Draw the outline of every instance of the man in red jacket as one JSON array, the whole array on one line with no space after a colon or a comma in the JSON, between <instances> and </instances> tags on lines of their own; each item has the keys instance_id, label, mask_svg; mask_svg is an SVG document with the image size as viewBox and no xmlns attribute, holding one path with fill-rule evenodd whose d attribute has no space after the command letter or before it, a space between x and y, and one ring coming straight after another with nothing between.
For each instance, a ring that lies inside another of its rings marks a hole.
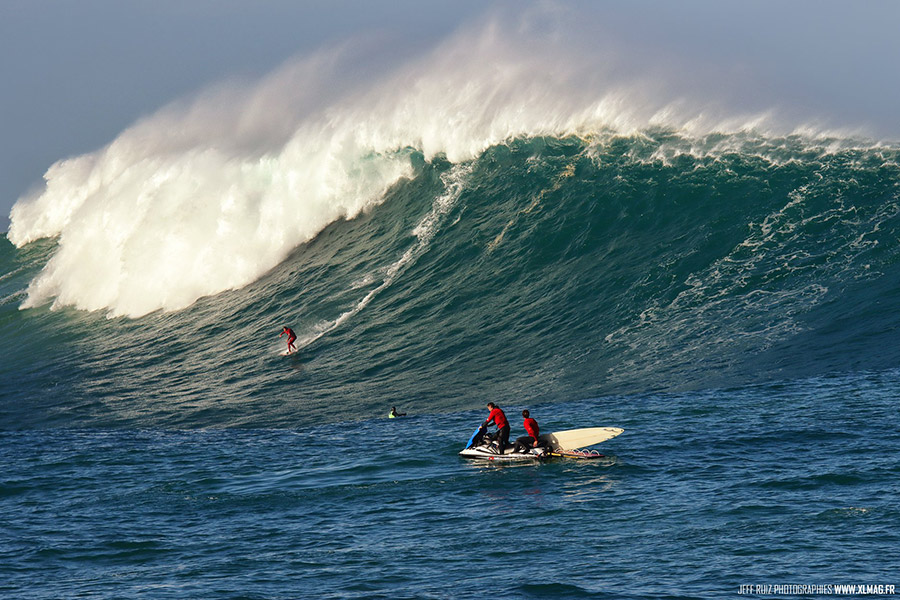
<instances>
[{"instance_id":1,"label":"man in red jacket","mask_svg":"<svg viewBox=\"0 0 900 600\"><path fill-rule=\"evenodd\" d=\"M531 417L528 409L522 411L522 415L524 419L523 425L528 435L517 438L512 452L522 452L530 448L540 446L539 435L539 427L537 421Z\"/></svg>"},{"instance_id":2,"label":"man in red jacket","mask_svg":"<svg viewBox=\"0 0 900 600\"><path fill-rule=\"evenodd\" d=\"M509 443L509 439L510 425L503 411L492 402L490 402L486 405L490 412L488 417L482 426L487 427L492 421L498 428L497 434L494 439L498 442L498 453L503 454L506 447Z\"/></svg>"}]
</instances>

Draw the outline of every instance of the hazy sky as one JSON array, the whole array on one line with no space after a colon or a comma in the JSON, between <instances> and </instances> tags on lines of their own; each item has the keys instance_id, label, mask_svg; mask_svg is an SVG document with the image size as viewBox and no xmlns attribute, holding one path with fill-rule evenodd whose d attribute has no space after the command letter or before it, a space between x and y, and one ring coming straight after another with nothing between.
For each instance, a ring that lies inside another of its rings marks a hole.
<instances>
[{"instance_id":1,"label":"hazy sky","mask_svg":"<svg viewBox=\"0 0 900 600\"><path fill-rule=\"evenodd\" d=\"M854 129L877 139L900 140L900 1L832 2L820 0L789 1L665 0L522 2L375 0L0 0L0 231L7 227L6 215L19 196L40 183L43 174L56 160L99 149L138 119L179 98L226 79L259 77L293 57L363 35L397 40L391 50L399 61L423 51L460 27L474 27L488 10L513 15L535 4L561 17L553 25L587 43L613 47L622 59L619 69L669 75L673 99L687 90L707 91L738 111L775 110L798 125L814 121L828 127Z\"/></svg>"}]
</instances>

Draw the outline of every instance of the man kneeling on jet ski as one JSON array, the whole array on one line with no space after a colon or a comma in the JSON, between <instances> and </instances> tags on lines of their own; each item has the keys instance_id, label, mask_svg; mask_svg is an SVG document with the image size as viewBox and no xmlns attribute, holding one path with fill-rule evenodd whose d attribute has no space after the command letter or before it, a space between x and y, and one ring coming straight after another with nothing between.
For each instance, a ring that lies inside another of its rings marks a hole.
<instances>
[{"instance_id":1,"label":"man kneeling on jet ski","mask_svg":"<svg viewBox=\"0 0 900 600\"><path fill-rule=\"evenodd\" d=\"M537 421L531 417L527 409L522 411L522 415L524 419L523 425L526 431L529 435L517 438L513 449L513 453L524 452L531 448L536 448L544 445L539 439L539 427Z\"/></svg>"}]
</instances>

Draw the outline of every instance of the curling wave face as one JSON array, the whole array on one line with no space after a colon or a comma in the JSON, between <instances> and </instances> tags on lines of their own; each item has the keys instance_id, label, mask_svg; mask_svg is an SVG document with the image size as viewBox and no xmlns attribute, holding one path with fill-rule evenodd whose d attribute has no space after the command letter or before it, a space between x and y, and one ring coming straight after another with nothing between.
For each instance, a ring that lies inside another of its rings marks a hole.
<instances>
[{"instance_id":1,"label":"curling wave face","mask_svg":"<svg viewBox=\"0 0 900 600\"><path fill-rule=\"evenodd\" d=\"M375 206L355 219L335 221L266 274L241 289L202 299L181 311L159 312L137 319L105 319L95 313L12 309L26 283L52 255L59 256L65 239L34 244L5 256L3 280L4 339L18 350L3 367L23 397L15 419L104 425L245 426L271 427L340 420L381 413L381 405L414 402L422 413L482 405L482 399L548 401L644 391L706 389L840 372L894 368L900 360L892 335L900 325L897 288L900 247L900 153L896 148L743 133L692 136L659 127L634 134L519 138L489 147L472 160L459 163L409 150L410 176L393 183ZM293 326L301 352L286 366L276 334L284 323ZM57 410L29 409L35 398L60 398ZM44 395L45 380L65 388Z\"/></svg>"},{"instance_id":2,"label":"curling wave face","mask_svg":"<svg viewBox=\"0 0 900 600\"><path fill-rule=\"evenodd\" d=\"M15 422L156 426L281 426L353 419L414 398L422 413L483 405L482 399L558 400L654 390L706 389L840 372L896 368L900 355L891 336L900 326L900 152L897 147L833 135L766 130L757 118L718 121L653 99L639 83L615 85L589 68L597 62L516 45L491 28L451 41L420 62L354 79L341 76L356 59L348 48L291 64L255 86L212 90L188 105L174 105L137 124L99 152L58 163L47 174L47 189L15 206L9 246L0 283L3 335L17 351L4 366ZM285 366L274 334L287 323L297 332L300 354ZM83 310L13 310L50 304Z\"/></svg>"}]
</instances>

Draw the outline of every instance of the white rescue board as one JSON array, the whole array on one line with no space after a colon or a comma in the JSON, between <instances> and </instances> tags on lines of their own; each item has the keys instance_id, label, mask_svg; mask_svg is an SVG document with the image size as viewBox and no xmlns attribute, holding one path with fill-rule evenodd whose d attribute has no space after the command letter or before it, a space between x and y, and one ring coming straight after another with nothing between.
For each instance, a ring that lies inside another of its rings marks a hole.
<instances>
[{"instance_id":1,"label":"white rescue board","mask_svg":"<svg viewBox=\"0 0 900 600\"><path fill-rule=\"evenodd\" d=\"M571 451L587 447L613 438L623 433L624 429L613 427L594 427L560 431L547 434L540 435L540 439L546 443L555 451Z\"/></svg>"}]
</instances>

